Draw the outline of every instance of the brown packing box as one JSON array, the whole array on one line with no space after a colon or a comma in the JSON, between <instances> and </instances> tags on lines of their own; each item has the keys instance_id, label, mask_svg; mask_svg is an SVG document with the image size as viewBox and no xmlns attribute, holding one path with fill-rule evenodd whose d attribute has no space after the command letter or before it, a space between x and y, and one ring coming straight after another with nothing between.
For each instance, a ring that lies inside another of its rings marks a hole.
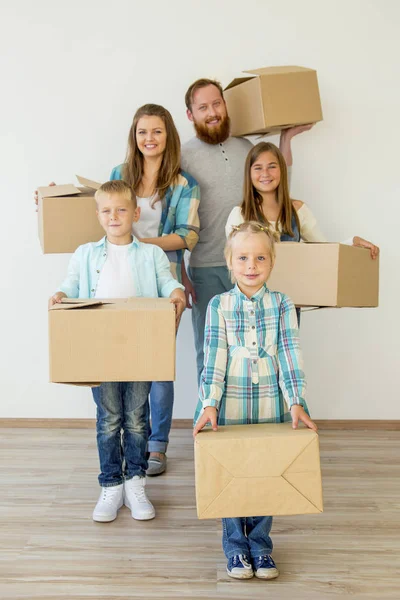
<instances>
[{"instance_id":1,"label":"brown packing box","mask_svg":"<svg viewBox=\"0 0 400 600\"><path fill-rule=\"evenodd\" d=\"M49 347L50 381L56 383L97 383L109 381L167 381L175 379L175 308L168 298L132 298L105 301L64 299L62 303L54 305L49 311Z\"/></svg>"},{"instance_id":2,"label":"brown packing box","mask_svg":"<svg viewBox=\"0 0 400 600\"><path fill-rule=\"evenodd\" d=\"M318 434L308 429L293 430L290 423L277 424L240 425L219 427L218 431L204 430L195 437L195 467L197 514L200 519L257 516L288 515L318 513L323 512L323 506Z\"/></svg>"},{"instance_id":3,"label":"brown packing box","mask_svg":"<svg viewBox=\"0 0 400 600\"><path fill-rule=\"evenodd\" d=\"M77 176L78 181L83 187L77 187L71 184L42 187L38 187L38 225L39 237L43 253L72 253L82 244L98 241L104 236L104 232L98 221L96 214L96 207L94 197L95 192L102 184Z\"/></svg>"},{"instance_id":4,"label":"brown packing box","mask_svg":"<svg viewBox=\"0 0 400 600\"><path fill-rule=\"evenodd\" d=\"M338 243L298 243L284 242L276 245L276 261L267 285L269 289L287 294L297 306L328 307L377 307L379 299L379 258L372 260L368 249L360 248Z\"/></svg>"},{"instance_id":5,"label":"brown packing box","mask_svg":"<svg viewBox=\"0 0 400 600\"><path fill-rule=\"evenodd\" d=\"M225 88L224 94L231 122L231 134L235 136L272 133L295 125L318 122L323 118L316 70L297 66L283 66L281 67L268 67L246 71L250 76L235 79Z\"/></svg>"}]
</instances>

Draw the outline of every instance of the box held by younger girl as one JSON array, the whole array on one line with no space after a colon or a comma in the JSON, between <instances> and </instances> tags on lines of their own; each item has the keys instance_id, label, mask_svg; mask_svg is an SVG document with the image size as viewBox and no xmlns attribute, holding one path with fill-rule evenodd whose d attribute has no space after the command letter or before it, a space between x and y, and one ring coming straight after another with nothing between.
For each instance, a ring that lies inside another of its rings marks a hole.
<instances>
[{"instance_id":1,"label":"box held by younger girl","mask_svg":"<svg viewBox=\"0 0 400 600\"><path fill-rule=\"evenodd\" d=\"M314 431L304 428L293 430L290 423L268 424L222 426L215 432L210 429L204 429L195 437L195 467L197 512L199 519L230 518L236 517L288 515L319 513L323 511L323 504L318 435Z\"/></svg>"},{"instance_id":2,"label":"box held by younger girl","mask_svg":"<svg viewBox=\"0 0 400 600\"><path fill-rule=\"evenodd\" d=\"M317 75L316 71L312 69L298 66L282 66L280 67L267 67L246 71L247 76L234 79L224 90L224 95L231 123L231 135L236 136L259 134L275 133L283 129L302 124L314 123L323 120Z\"/></svg>"},{"instance_id":3,"label":"box held by younger girl","mask_svg":"<svg viewBox=\"0 0 400 600\"><path fill-rule=\"evenodd\" d=\"M64 298L62 302L49 308L49 355L50 381L56 383L80 384L113 381L169 381L175 379L175 308L168 298L135 298L111 300L82 300Z\"/></svg>"},{"instance_id":4,"label":"box held by younger girl","mask_svg":"<svg viewBox=\"0 0 400 600\"><path fill-rule=\"evenodd\" d=\"M104 232L97 219L94 195L101 184L82 177L77 176L80 187L71 184L40 187L38 189L38 232L43 254L56 253L72 253L82 244L98 241L104 236Z\"/></svg>"}]
</instances>

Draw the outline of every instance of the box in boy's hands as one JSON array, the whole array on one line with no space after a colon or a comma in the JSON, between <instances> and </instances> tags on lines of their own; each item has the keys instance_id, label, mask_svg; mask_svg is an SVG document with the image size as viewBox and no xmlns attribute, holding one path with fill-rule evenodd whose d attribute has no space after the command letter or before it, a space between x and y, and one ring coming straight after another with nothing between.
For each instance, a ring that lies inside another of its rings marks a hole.
<instances>
[{"instance_id":1,"label":"box in boy's hands","mask_svg":"<svg viewBox=\"0 0 400 600\"><path fill-rule=\"evenodd\" d=\"M101 184L82 177L76 176L82 187L77 187L72 184L38 187L38 227L39 237L43 253L73 253L79 245L100 240L104 235L104 231L100 225L96 215L94 194Z\"/></svg>"},{"instance_id":2,"label":"box in boy's hands","mask_svg":"<svg viewBox=\"0 0 400 600\"><path fill-rule=\"evenodd\" d=\"M65 299L59 304L52 306L49 311L49 335L50 381L56 383L98 383L110 381L167 381L175 379L175 312L173 304L167 298L131 298L104 301L94 300Z\"/></svg>"},{"instance_id":3,"label":"box in boy's hands","mask_svg":"<svg viewBox=\"0 0 400 600\"><path fill-rule=\"evenodd\" d=\"M316 70L297 66L283 66L281 67L268 67L247 71L248 76L235 79L224 89L224 96L231 122L231 132L232 136L273 133L285 128L297 125L317 122L322 120L322 111Z\"/></svg>"},{"instance_id":4,"label":"box in boy's hands","mask_svg":"<svg viewBox=\"0 0 400 600\"><path fill-rule=\"evenodd\" d=\"M280 424L260 424L225 426L219 427L217 433L210 430L203 430L195 437L195 458L197 515L200 519L254 516L265 516L319 513L323 511L323 506L318 436L313 430L301 428L294 431L290 423Z\"/></svg>"},{"instance_id":5,"label":"box in boy's hands","mask_svg":"<svg viewBox=\"0 0 400 600\"><path fill-rule=\"evenodd\" d=\"M276 261L270 277L267 284L269 289L287 294L297 306L328 307L377 307L379 300L379 257L373 260L368 249L336 243L300 243L284 242L276 245Z\"/></svg>"}]
</instances>

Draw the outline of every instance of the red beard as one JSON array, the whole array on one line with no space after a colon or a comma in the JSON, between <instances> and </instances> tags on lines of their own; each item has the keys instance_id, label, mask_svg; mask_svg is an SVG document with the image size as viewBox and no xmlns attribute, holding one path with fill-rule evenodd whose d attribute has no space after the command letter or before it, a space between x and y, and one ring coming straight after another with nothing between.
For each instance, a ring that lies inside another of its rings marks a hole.
<instances>
[{"instance_id":1,"label":"red beard","mask_svg":"<svg viewBox=\"0 0 400 600\"><path fill-rule=\"evenodd\" d=\"M216 145L224 142L228 139L230 132L230 120L229 115L220 119L218 125L211 128L204 124L200 124L194 121L194 125L197 137L202 141L209 144Z\"/></svg>"}]
</instances>

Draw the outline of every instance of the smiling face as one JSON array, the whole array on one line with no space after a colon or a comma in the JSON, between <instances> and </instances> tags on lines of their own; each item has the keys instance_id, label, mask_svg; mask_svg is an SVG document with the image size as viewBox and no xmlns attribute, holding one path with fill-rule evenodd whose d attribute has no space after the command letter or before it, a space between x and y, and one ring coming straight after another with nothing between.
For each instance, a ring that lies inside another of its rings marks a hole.
<instances>
[{"instance_id":1,"label":"smiling face","mask_svg":"<svg viewBox=\"0 0 400 600\"><path fill-rule=\"evenodd\" d=\"M261 194L275 192L279 185L281 178L281 171L277 157L271 151L267 151L260 154L251 166L250 173L252 185Z\"/></svg>"},{"instance_id":2,"label":"smiling face","mask_svg":"<svg viewBox=\"0 0 400 600\"><path fill-rule=\"evenodd\" d=\"M132 227L133 223L138 221L140 214L140 208L136 207L134 201L123 194L119 193L102 193L97 198L97 215L100 223L106 233L107 238L110 242L118 245L129 244L132 240Z\"/></svg>"},{"instance_id":3,"label":"smiling face","mask_svg":"<svg viewBox=\"0 0 400 600\"><path fill-rule=\"evenodd\" d=\"M141 153L147 158L156 158L162 156L165 152L167 140L167 135L165 123L161 117L144 115L139 120L136 127L136 143Z\"/></svg>"},{"instance_id":4,"label":"smiling face","mask_svg":"<svg viewBox=\"0 0 400 600\"><path fill-rule=\"evenodd\" d=\"M266 234L262 232L258 233L240 232L233 237L231 244L231 254L228 266L241 291L250 298L262 287L269 277L273 266L273 262L269 240Z\"/></svg>"},{"instance_id":5,"label":"smiling face","mask_svg":"<svg viewBox=\"0 0 400 600\"><path fill-rule=\"evenodd\" d=\"M194 124L197 136L201 140L211 144L216 144L224 142L229 136L229 129L230 125L225 102L218 88L212 84L199 88L193 93L193 97L191 105L191 110L187 109L187 116Z\"/></svg>"}]
</instances>

